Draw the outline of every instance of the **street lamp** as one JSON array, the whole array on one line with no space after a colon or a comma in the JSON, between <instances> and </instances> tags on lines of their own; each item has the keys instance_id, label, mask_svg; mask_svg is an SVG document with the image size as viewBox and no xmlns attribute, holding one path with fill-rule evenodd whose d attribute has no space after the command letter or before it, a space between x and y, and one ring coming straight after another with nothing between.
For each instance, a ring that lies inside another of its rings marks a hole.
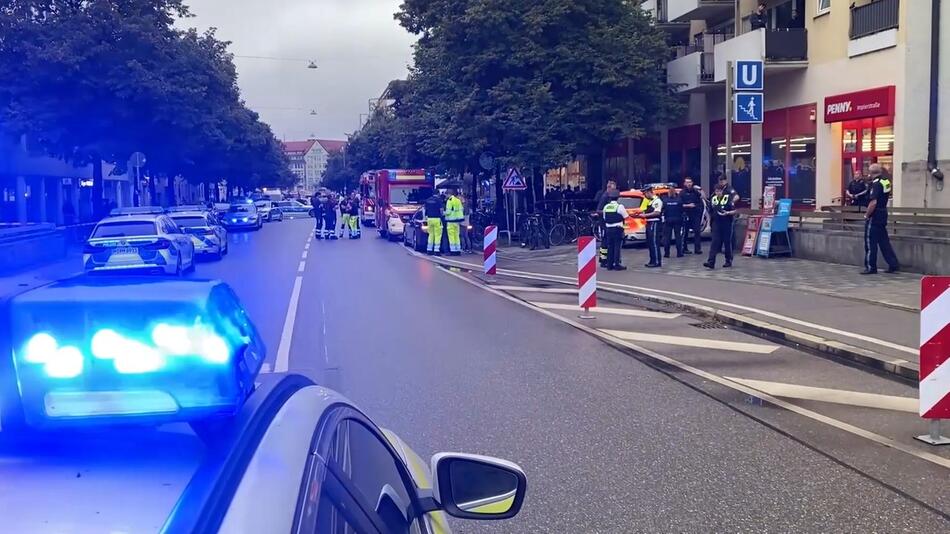
<instances>
[{"instance_id":1,"label":"street lamp","mask_svg":"<svg viewBox=\"0 0 950 534\"><path fill-rule=\"evenodd\" d=\"M318 69L318 66L315 60L310 59L277 57L265 56L239 55L235 55L234 58L270 61L297 62L302 63L307 63L307 69L314 70Z\"/></svg>"}]
</instances>

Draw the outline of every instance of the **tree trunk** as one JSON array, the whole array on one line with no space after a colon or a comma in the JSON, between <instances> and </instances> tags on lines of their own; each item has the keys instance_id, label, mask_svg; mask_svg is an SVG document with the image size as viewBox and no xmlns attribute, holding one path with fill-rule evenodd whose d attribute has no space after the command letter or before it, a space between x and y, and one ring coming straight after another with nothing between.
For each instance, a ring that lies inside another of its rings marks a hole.
<instances>
[{"instance_id":1,"label":"tree trunk","mask_svg":"<svg viewBox=\"0 0 950 534\"><path fill-rule=\"evenodd\" d=\"M157 195L155 182L156 178L155 176L149 175L148 180L149 204L149 206L156 206Z\"/></svg>"},{"instance_id":2,"label":"tree trunk","mask_svg":"<svg viewBox=\"0 0 950 534\"><path fill-rule=\"evenodd\" d=\"M101 218L105 215L104 211L104 190L102 160L98 153L93 154L93 184L91 196L92 211L94 219L97 220Z\"/></svg>"}]
</instances>

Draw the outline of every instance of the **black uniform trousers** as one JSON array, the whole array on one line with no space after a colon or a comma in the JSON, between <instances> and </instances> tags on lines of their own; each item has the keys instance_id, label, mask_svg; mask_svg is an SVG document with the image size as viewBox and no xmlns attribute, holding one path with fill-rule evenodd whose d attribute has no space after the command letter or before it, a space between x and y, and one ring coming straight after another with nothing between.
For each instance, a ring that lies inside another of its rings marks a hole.
<instances>
[{"instance_id":1,"label":"black uniform trousers","mask_svg":"<svg viewBox=\"0 0 950 534\"><path fill-rule=\"evenodd\" d=\"M664 254L668 258L670 255L671 244L676 246L677 256L683 256L684 246L683 221L679 219L668 220L663 223L664 240L663 238Z\"/></svg>"},{"instance_id":2,"label":"black uniform trousers","mask_svg":"<svg viewBox=\"0 0 950 534\"><path fill-rule=\"evenodd\" d=\"M624 230L622 226L610 227L605 228L605 238L607 251L606 268L613 268L621 266L621 252L624 235Z\"/></svg>"},{"instance_id":3,"label":"black uniform trousers","mask_svg":"<svg viewBox=\"0 0 950 534\"><path fill-rule=\"evenodd\" d=\"M683 239L687 248L691 237L692 239L695 253L699 255L702 251L701 243L702 211L700 210L694 213L688 210L684 213L683 224Z\"/></svg>"},{"instance_id":4,"label":"black uniform trousers","mask_svg":"<svg viewBox=\"0 0 950 534\"><path fill-rule=\"evenodd\" d=\"M649 250L650 260L650 264L660 265L662 261L660 242L661 221L654 219L648 219L646 227L646 239Z\"/></svg>"},{"instance_id":5,"label":"black uniform trousers","mask_svg":"<svg viewBox=\"0 0 950 534\"><path fill-rule=\"evenodd\" d=\"M708 259L708 263L715 265L718 254L722 251L725 257L725 264L731 264L733 260L733 253L734 239L733 237L734 223L733 217L714 220L712 228L712 241Z\"/></svg>"},{"instance_id":6,"label":"black uniform trousers","mask_svg":"<svg viewBox=\"0 0 950 534\"><path fill-rule=\"evenodd\" d=\"M879 249L890 269L895 270L899 268L899 262L890 242L886 227L886 222L874 222L873 219L867 219L865 226L865 269L872 272L877 272L877 254Z\"/></svg>"}]
</instances>

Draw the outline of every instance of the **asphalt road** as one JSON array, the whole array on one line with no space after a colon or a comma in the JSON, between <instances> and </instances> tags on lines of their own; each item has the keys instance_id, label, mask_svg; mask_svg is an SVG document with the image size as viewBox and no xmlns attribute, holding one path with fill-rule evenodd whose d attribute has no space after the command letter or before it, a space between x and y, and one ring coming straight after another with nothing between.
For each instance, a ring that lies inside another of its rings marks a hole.
<instances>
[{"instance_id":1,"label":"asphalt road","mask_svg":"<svg viewBox=\"0 0 950 534\"><path fill-rule=\"evenodd\" d=\"M233 285L268 343L271 368L281 369L280 345L290 307L292 334L284 340L289 368L311 370L323 383L347 395L380 424L395 431L425 458L438 451L463 451L500 456L519 463L529 475L529 493L523 511L515 520L498 523L453 522L457 532L948 532L947 514L924 506L886 481L879 481L753 419L695 387L690 387L589 335L461 281L425 260L407 254L402 246L380 240L367 228L361 241L307 242L313 221L306 219L266 225L261 232L231 235L231 255L221 262L199 264L196 276L220 277ZM793 421L801 435L826 435L839 448L867 447L851 436L838 434L809 421ZM879 457L895 472L914 461L882 448ZM936 480L948 480L940 467L928 467ZM295 286L299 287L299 303L292 305Z\"/></svg>"}]
</instances>

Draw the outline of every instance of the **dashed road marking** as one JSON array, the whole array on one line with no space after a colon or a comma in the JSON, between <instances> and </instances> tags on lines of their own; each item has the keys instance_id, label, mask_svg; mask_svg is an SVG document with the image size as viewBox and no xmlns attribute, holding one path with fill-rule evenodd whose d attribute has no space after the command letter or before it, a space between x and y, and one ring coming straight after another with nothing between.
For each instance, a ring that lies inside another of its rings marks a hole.
<instances>
[{"instance_id":1,"label":"dashed road marking","mask_svg":"<svg viewBox=\"0 0 950 534\"><path fill-rule=\"evenodd\" d=\"M274 372L286 372L289 368L289 355L294 329L303 277L297 275L294 284L288 305L274 367Z\"/></svg>"},{"instance_id":2,"label":"dashed road marking","mask_svg":"<svg viewBox=\"0 0 950 534\"><path fill-rule=\"evenodd\" d=\"M919 399L913 398L816 387L784 383L754 380L730 377L724 378L750 387L777 397L804 400L810 400L838 404L914 413L918 413Z\"/></svg>"},{"instance_id":3,"label":"dashed road marking","mask_svg":"<svg viewBox=\"0 0 950 534\"><path fill-rule=\"evenodd\" d=\"M616 330L601 329L605 334L625 340L652 343L732 351L762 354L769 354L777 350L779 346L750 343L679 336L675 336Z\"/></svg>"},{"instance_id":4,"label":"dashed road marking","mask_svg":"<svg viewBox=\"0 0 950 534\"><path fill-rule=\"evenodd\" d=\"M645 318L666 319L674 319L680 317L680 314L663 312L607 307L595 307L590 309L590 312L597 313ZM529 302L532 304L541 308L552 310L580 311L580 308L576 305L539 302Z\"/></svg>"},{"instance_id":5,"label":"dashed road marking","mask_svg":"<svg viewBox=\"0 0 950 534\"><path fill-rule=\"evenodd\" d=\"M304 261L300 261L298 267L298 273L300 273L304 272L306 264L306 262Z\"/></svg>"},{"instance_id":6,"label":"dashed road marking","mask_svg":"<svg viewBox=\"0 0 950 534\"><path fill-rule=\"evenodd\" d=\"M308 250L304 250L302 254L302 260L306 260L308 256Z\"/></svg>"}]
</instances>

